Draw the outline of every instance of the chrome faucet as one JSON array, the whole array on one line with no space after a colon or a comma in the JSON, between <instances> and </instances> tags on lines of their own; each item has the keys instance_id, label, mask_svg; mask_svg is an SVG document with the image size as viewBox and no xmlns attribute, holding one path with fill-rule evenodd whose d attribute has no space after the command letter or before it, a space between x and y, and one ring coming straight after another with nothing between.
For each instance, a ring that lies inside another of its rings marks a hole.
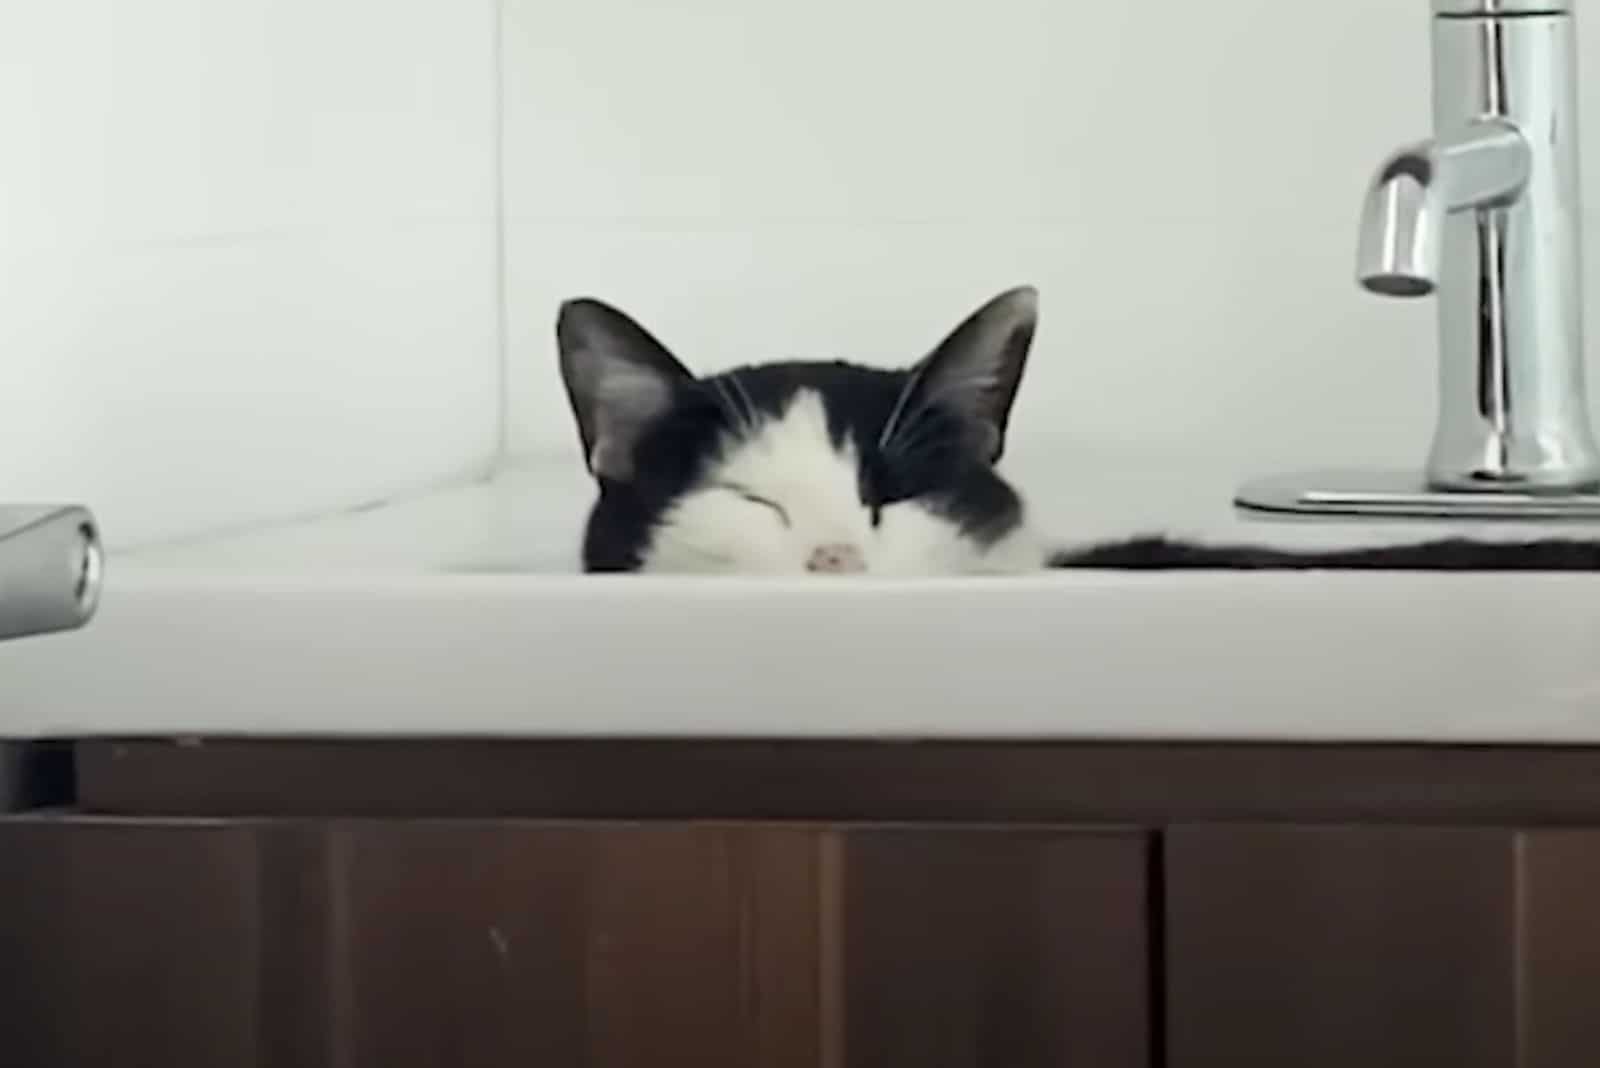
<instances>
[{"instance_id":1,"label":"chrome faucet","mask_svg":"<svg viewBox=\"0 0 1600 1068\"><path fill-rule=\"evenodd\" d=\"M74 629L87 624L97 610L102 580L102 551L97 527L91 512L80 506L32 506L0 505L0 640Z\"/></svg>"},{"instance_id":2,"label":"chrome faucet","mask_svg":"<svg viewBox=\"0 0 1600 1068\"><path fill-rule=\"evenodd\" d=\"M1261 480L1240 491L1239 504L1276 510L1435 515L1600 516L1600 457L1589 418L1585 378L1575 22L1572 0L1432 0L1434 138L1392 153L1378 169L1365 197L1357 253L1357 281L1372 293L1395 297L1438 296L1438 412L1430 451L1420 477L1336 473Z\"/></svg>"}]
</instances>

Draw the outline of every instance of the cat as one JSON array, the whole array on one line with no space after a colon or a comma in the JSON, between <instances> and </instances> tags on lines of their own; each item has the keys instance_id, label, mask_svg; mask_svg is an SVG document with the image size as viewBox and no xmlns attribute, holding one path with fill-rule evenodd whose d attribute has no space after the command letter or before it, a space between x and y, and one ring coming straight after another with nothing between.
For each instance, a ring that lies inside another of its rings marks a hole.
<instances>
[{"instance_id":1,"label":"cat","mask_svg":"<svg viewBox=\"0 0 1600 1068\"><path fill-rule=\"evenodd\" d=\"M1036 571L1047 563L1047 549L1029 527L1022 495L995 470L1035 330L1038 294L1026 286L1002 293L969 315L929 355L909 368L885 371L843 362L775 362L752 365L697 379L646 329L610 305L586 297L562 305L556 327L561 371L589 469L600 486L584 535L583 562L587 571L786 573L950 574Z\"/></svg>"},{"instance_id":2,"label":"cat","mask_svg":"<svg viewBox=\"0 0 1600 1068\"><path fill-rule=\"evenodd\" d=\"M1239 569L1600 570L1600 541L1548 540L1505 544L1451 539L1385 548L1298 552L1248 546L1206 546L1153 536L1075 549L1053 548L1030 524L1024 496L997 469L1038 321L1038 291L1024 285L1001 293L968 315L920 361L889 371L840 361L769 361L697 378L652 333L612 305L587 296L562 303L556 325L560 370L587 466L599 489L583 532L582 563L586 572L871 575L1018 574L1054 568Z\"/></svg>"}]
</instances>

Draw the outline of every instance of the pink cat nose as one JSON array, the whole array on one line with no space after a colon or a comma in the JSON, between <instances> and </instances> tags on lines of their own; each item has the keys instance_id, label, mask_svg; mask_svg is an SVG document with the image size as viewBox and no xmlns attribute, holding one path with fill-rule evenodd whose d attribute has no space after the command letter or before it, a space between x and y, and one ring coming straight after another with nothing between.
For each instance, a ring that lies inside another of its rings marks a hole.
<instances>
[{"instance_id":1,"label":"pink cat nose","mask_svg":"<svg viewBox=\"0 0 1600 1068\"><path fill-rule=\"evenodd\" d=\"M842 543L819 545L807 560L806 567L808 571L816 573L833 573L837 574L861 572L865 570L865 562L860 549L853 545Z\"/></svg>"}]
</instances>

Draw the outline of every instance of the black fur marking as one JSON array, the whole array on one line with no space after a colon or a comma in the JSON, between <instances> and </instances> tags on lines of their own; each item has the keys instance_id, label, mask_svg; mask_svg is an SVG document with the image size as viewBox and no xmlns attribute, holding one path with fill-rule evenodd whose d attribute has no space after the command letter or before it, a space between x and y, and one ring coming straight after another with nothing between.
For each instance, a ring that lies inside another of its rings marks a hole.
<instances>
[{"instance_id":1,"label":"black fur marking","mask_svg":"<svg viewBox=\"0 0 1600 1068\"><path fill-rule=\"evenodd\" d=\"M672 502L700 480L706 467L716 457L720 438L732 429L731 417L700 383L691 383L676 391L671 407L639 439L633 450L633 476L624 482L599 478L599 496L586 524L583 551L584 570L595 572L637 571L654 527Z\"/></svg>"},{"instance_id":2,"label":"black fur marking","mask_svg":"<svg viewBox=\"0 0 1600 1068\"><path fill-rule=\"evenodd\" d=\"M1600 540L1546 539L1504 543L1458 538L1448 538L1403 545L1333 550L1283 550L1241 545L1207 545L1151 536L1066 551L1053 558L1052 567L1070 569L1151 570L1366 570L1434 572L1569 572L1600 571Z\"/></svg>"}]
</instances>

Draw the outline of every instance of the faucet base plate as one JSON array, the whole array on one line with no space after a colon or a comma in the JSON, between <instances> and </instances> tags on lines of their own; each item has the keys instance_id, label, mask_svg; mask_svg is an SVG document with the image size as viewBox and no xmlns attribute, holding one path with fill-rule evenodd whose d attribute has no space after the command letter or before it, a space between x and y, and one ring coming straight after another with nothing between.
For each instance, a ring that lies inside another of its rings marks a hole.
<instances>
[{"instance_id":1,"label":"faucet base plate","mask_svg":"<svg viewBox=\"0 0 1600 1068\"><path fill-rule=\"evenodd\" d=\"M1431 488L1419 472L1327 470L1268 476L1245 483L1235 495L1235 504L1243 509L1280 514L1435 519L1558 520L1600 522L1600 492L1445 491Z\"/></svg>"}]
</instances>

